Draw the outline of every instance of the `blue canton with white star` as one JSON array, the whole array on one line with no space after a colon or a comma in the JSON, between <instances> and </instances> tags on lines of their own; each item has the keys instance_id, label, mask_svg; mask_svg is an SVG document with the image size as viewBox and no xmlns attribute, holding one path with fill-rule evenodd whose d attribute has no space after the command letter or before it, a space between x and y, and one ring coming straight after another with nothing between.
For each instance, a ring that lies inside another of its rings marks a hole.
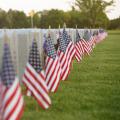
<instances>
[{"instance_id":1,"label":"blue canton with white star","mask_svg":"<svg viewBox=\"0 0 120 120\"><path fill-rule=\"evenodd\" d=\"M67 47L70 41L69 40L67 32L64 27L63 32L63 39L65 42L65 46Z\"/></svg>"},{"instance_id":2,"label":"blue canton with white star","mask_svg":"<svg viewBox=\"0 0 120 120\"><path fill-rule=\"evenodd\" d=\"M60 51L61 51L65 53L66 49L65 39L64 41L63 37L61 33L59 33L59 47Z\"/></svg>"},{"instance_id":3,"label":"blue canton with white star","mask_svg":"<svg viewBox=\"0 0 120 120\"><path fill-rule=\"evenodd\" d=\"M31 64L31 66L35 69L37 73L40 73L42 69L41 65L40 56L38 49L37 43L34 39L32 45L29 56L29 64Z\"/></svg>"},{"instance_id":4,"label":"blue canton with white star","mask_svg":"<svg viewBox=\"0 0 120 120\"><path fill-rule=\"evenodd\" d=\"M7 87L10 87L15 79L15 75L16 75L13 64L11 55L10 50L10 49L7 43L5 43L4 46L3 60L1 74L1 80L3 84Z\"/></svg>"},{"instance_id":5,"label":"blue canton with white star","mask_svg":"<svg viewBox=\"0 0 120 120\"><path fill-rule=\"evenodd\" d=\"M56 51L53 43L50 36L48 36L48 39L47 37L45 43L46 41L46 51L48 56L54 59L56 58Z\"/></svg>"}]
</instances>

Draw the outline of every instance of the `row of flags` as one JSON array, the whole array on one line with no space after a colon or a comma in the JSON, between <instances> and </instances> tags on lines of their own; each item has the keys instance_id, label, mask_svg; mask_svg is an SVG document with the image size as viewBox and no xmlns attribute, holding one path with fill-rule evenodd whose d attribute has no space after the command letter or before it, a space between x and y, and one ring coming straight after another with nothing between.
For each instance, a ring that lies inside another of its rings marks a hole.
<instances>
[{"instance_id":1,"label":"row of flags","mask_svg":"<svg viewBox=\"0 0 120 120\"><path fill-rule=\"evenodd\" d=\"M61 81L65 81L69 75L72 67L72 63L74 59L74 58L79 62L82 60L85 55L90 55L90 54L96 43L98 43L104 39L107 35L107 34L104 30L100 30L98 34L92 35L88 32L89 36L88 40L84 38L81 38L78 30L76 30L76 39L75 44L72 40L71 37L64 28L62 33L59 31L59 46L57 50L56 50L52 40L50 34L47 36L45 36L45 45L44 49L46 56L44 69L41 64L39 51L38 47L37 42L34 38L29 54L28 62L26 64L25 70L22 81L27 91L27 95L34 97L37 102L42 109L47 109L49 108L51 104L51 100L49 96L49 92L56 92L58 88ZM3 59L1 72L0 75L0 120L19 120L21 117L23 112L24 106L24 102L20 84L17 76L14 69L14 65L12 61L10 50L9 46L7 42L5 42L4 47Z\"/></svg>"}]
</instances>

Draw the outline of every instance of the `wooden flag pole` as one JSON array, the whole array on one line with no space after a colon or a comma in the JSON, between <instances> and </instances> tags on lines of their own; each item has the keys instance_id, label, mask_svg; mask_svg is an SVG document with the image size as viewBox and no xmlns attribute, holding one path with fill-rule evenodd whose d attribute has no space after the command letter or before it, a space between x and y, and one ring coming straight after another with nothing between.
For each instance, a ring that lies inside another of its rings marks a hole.
<instances>
[{"instance_id":1,"label":"wooden flag pole","mask_svg":"<svg viewBox=\"0 0 120 120\"><path fill-rule=\"evenodd\" d=\"M36 27L35 29L34 36L34 40L37 41L37 36Z\"/></svg>"},{"instance_id":2,"label":"wooden flag pole","mask_svg":"<svg viewBox=\"0 0 120 120\"><path fill-rule=\"evenodd\" d=\"M76 24L76 28L77 30L77 26Z\"/></svg>"},{"instance_id":3,"label":"wooden flag pole","mask_svg":"<svg viewBox=\"0 0 120 120\"><path fill-rule=\"evenodd\" d=\"M49 25L49 31L51 29L51 25Z\"/></svg>"},{"instance_id":4,"label":"wooden flag pole","mask_svg":"<svg viewBox=\"0 0 120 120\"><path fill-rule=\"evenodd\" d=\"M66 23L64 23L63 26L63 28L66 28Z\"/></svg>"},{"instance_id":5,"label":"wooden flag pole","mask_svg":"<svg viewBox=\"0 0 120 120\"><path fill-rule=\"evenodd\" d=\"M60 23L58 28L60 29Z\"/></svg>"},{"instance_id":6,"label":"wooden flag pole","mask_svg":"<svg viewBox=\"0 0 120 120\"><path fill-rule=\"evenodd\" d=\"M60 27L60 23L58 28L60 32L61 25Z\"/></svg>"}]
</instances>

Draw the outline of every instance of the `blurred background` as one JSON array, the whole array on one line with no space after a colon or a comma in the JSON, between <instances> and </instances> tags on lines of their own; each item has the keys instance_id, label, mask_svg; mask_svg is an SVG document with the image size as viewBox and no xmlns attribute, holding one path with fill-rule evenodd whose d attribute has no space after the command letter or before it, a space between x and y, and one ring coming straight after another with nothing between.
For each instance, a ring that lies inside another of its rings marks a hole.
<instances>
[{"instance_id":1,"label":"blurred background","mask_svg":"<svg viewBox=\"0 0 120 120\"><path fill-rule=\"evenodd\" d=\"M34 1L32 0L0 0L0 28L29 28L33 27L40 28L48 28L49 24L53 28L58 28L59 24L61 25L65 22L68 28L69 27L70 28L75 27L76 23L79 28L97 28L102 27L108 29L120 29L120 0L43 0L45 1L39 0Z\"/></svg>"}]
</instances>

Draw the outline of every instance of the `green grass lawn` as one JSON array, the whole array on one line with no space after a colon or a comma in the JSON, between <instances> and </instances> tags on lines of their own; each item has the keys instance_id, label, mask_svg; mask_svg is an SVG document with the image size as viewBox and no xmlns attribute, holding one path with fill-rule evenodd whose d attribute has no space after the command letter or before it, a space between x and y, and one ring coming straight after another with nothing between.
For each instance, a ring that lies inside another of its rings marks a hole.
<instances>
[{"instance_id":1,"label":"green grass lawn","mask_svg":"<svg viewBox=\"0 0 120 120\"><path fill-rule=\"evenodd\" d=\"M47 110L42 110L38 105L33 98L29 98L25 97L25 107L24 114L22 118L22 120L120 120L120 31L117 31L117 35L113 30L113 32L109 32L109 34L106 40L98 45L96 47L90 57L85 57L81 63L80 64L75 61L73 65L73 68L69 77L67 81L63 82L62 80L57 93L53 94L50 95L52 100L52 106Z\"/></svg>"}]
</instances>

